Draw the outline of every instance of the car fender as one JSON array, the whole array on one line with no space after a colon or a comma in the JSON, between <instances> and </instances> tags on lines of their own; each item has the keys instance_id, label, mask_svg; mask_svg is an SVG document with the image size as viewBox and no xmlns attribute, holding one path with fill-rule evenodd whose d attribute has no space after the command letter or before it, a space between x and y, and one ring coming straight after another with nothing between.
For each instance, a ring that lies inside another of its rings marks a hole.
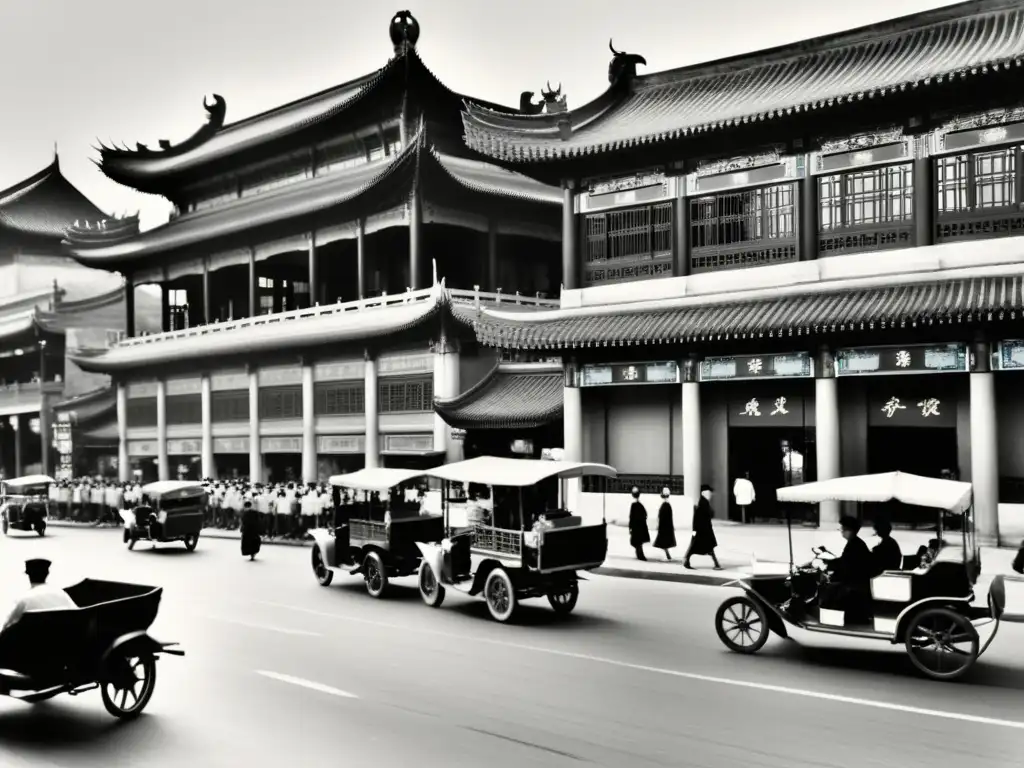
<instances>
[{"instance_id":1,"label":"car fender","mask_svg":"<svg viewBox=\"0 0 1024 768\"><path fill-rule=\"evenodd\" d=\"M128 633L117 638L104 654L101 660L101 668L105 668L112 659L127 656L154 655L165 652L175 655L184 655L183 651L177 650L167 651L168 648L177 643L165 643L158 641L143 630Z\"/></svg>"},{"instance_id":2,"label":"car fender","mask_svg":"<svg viewBox=\"0 0 1024 768\"><path fill-rule=\"evenodd\" d=\"M477 568L474 577L473 584L468 594L474 597L483 591L487 579L491 572L498 568L503 568L502 564L498 561L489 559L481 562Z\"/></svg>"},{"instance_id":3,"label":"car fender","mask_svg":"<svg viewBox=\"0 0 1024 768\"><path fill-rule=\"evenodd\" d=\"M440 545L420 542L415 543L420 552L423 560L432 570L435 580L438 584L442 584L443 562L444 551Z\"/></svg>"},{"instance_id":4,"label":"car fender","mask_svg":"<svg viewBox=\"0 0 1024 768\"><path fill-rule=\"evenodd\" d=\"M779 611L754 590L748 581L741 579L725 582L722 586L741 589L750 599L762 607L768 619L769 629L783 639L789 638L785 620Z\"/></svg>"},{"instance_id":5,"label":"car fender","mask_svg":"<svg viewBox=\"0 0 1024 768\"><path fill-rule=\"evenodd\" d=\"M314 542L314 546L318 548L323 559L324 564L330 567L336 562L335 556L336 540L333 534L329 530L320 528L312 530L308 533Z\"/></svg>"}]
</instances>

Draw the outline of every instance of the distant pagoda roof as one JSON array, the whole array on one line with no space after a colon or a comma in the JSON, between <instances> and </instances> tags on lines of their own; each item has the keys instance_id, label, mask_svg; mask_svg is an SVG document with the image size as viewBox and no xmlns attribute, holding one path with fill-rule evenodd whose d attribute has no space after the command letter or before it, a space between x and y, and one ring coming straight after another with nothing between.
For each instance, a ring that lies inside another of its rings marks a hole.
<instances>
[{"instance_id":1,"label":"distant pagoda roof","mask_svg":"<svg viewBox=\"0 0 1024 768\"><path fill-rule=\"evenodd\" d=\"M609 89L589 104L562 114L532 116L503 114L479 104L466 103L463 118L467 145L482 154L510 162L543 162L578 157L718 130L732 125L761 122L793 113L827 109L836 105L887 95L936 83L977 76L1021 66L1024 55L1024 6L1016 0L973 0L856 29L718 61L641 76L633 74L643 58L634 57L628 74L613 81Z\"/></svg>"},{"instance_id":2,"label":"distant pagoda roof","mask_svg":"<svg viewBox=\"0 0 1024 768\"><path fill-rule=\"evenodd\" d=\"M452 201L462 196L472 206L472 196L489 195L515 205L553 209L562 203L559 190L512 171L487 163L443 154L428 144L423 129L400 154L372 163L348 168L203 211L186 214L140 235L137 218L78 223L67 231L65 244L69 255L86 265L112 269L159 254L168 255L201 243L229 244L234 238L250 242L263 230L288 222L304 230L337 222L341 216L350 220L403 205L418 182L425 198Z\"/></svg>"},{"instance_id":3,"label":"distant pagoda roof","mask_svg":"<svg viewBox=\"0 0 1024 768\"><path fill-rule=\"evenodd\" d=\"M66 179L60 169L59 159L55 153L53 162L47 167L30 177L0 192L0 239L7 235L19 241L29 240L34 243L44 243L58 249L66 229L77 219L99 220L107 216Z\"/></svg>"},{"instance_id":4,"label":"distant pagoda roof","mask_svg":"<svg viewBox=\"0 0 1024 768\"><path fill-rule=\"evenodd\" d=\"M15 314L0 317L0 345L6 350L11 347L22 345L29 345L39 339L57 336L63 336L65 329L51 322L36 309L32 309Z\"/></svg>"},{"instance_id":5,"label":"distant pagoda roof","mask_svg":"<svg viewBox=\"0 0 1024 768\"><path fill-rule=\"evenodd\" d=\"M312 95L232 123L225 123L226 101L216 94L212 105L204 104L208 120L193 135L176 145L164 140L155 148L136 143L135 149L100 146L100 167L112 179L143 191L160 192L175 179L197 175L227 159L244 157L253 152L271 152L297 140L300 135L316 136L325 123L349 114L378 115L385 111L376 108L378 99L393 100L396 95L407 93L427 109L449 105L455 120L464 101L484 106L498 114L515 112L511 108L456 93L443 84L424 63L412 42L395 44L395 56L378 70ZM400 13L392 17L392 41L396 40L394 31ZM410 15L407 19L419 29Z\"/></svg>"},{"instance_id":6,"label":"distant pagoda roof","mask_svg":"<svg viewBox=\"0 0 1024 768\"><path fill-rule=\"evenodd\" d=\"M496 366L482 381L455 398L434 400L434 409L450 426L463 429L527 429L543 426L562 417L564 374L562 364L515 364L503 363Z\"/></svg>"}]
</instances>

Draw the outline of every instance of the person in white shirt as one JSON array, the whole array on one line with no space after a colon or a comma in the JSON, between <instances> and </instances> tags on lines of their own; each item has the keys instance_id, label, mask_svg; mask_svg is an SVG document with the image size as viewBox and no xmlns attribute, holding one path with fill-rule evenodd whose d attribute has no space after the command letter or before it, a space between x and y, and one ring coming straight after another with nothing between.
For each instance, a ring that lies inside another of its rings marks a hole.
<instances>
[{"instance_id":1,"label":"person in white shirt","mask_svg":"<svg viewBox=\"0 0 1024 768\"><path fill-rule=\"evenodd\" d=\"M747 523L747 509L753 504L756 499L756 495L754 487L749 478L749 471L742 476L736 479L734 483L733 491L736 503L740 507L741 513L741 519L743 523Z\"/></svg>"},{"instance_id":2,"label":"person in white shirt","mask_svg":"<svg viewBox=\"0 0 1024 768\"><path fill-rule=\"evenodd\" d=\"M26 562L26 570L30 583L30 589L28 593L17 601L4 623L2 632L13 626L20 620L25 613L45 610L78 608L76 604L64 590L51 587L46 584L49 572L51 561L43 559L31 559Z\"/></svg>"}]
</instances>

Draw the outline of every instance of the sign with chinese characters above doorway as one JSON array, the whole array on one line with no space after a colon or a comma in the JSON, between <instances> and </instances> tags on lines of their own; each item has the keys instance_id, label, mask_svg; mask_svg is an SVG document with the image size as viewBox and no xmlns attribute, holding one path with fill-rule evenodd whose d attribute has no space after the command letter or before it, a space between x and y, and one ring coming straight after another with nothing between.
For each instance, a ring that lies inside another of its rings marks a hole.
<instances>
[{"instance_id":1,"label":"sign with chinese characters above doorway","mask_svg":"<svg viewBox=\"0 0 1024 768\"><path fill-rule=\"evenodd\" d=\"M798 378L811 378L814 374L813 360L807 351L785 354L747 355L728 357L713 357L704 359L700 364L699 377L701 382L729 380L779 379Z\"/></svg>"},{"instance_id":2,"label":"sign with chinese characters above doorway","mask_svg":"<svg viewBox=\"0 0 1024 768\"><path fill-rule=\"evenodd\" d=\"M731 398L728 403L728 427L794 427L801 428L808 425L805 413L805 407L813 408L813 401L805 402L804 396L787 393L783 389L763 396L757 396L741 398Z\"/></svg>"},{"instance_id":3,"label":"sign with chinese characters above doorway","mask_svg":"<svg viewBox=\"0 0 1024 768\"><path fill-rule=\"evenodd\" d=\"M1024 370L1024 340L1007 340L999 343L997 349L997 364L998 370Z\"/></svg>"},{"instance_id":4,"label":"sign with chinese characters above doorway","mask_svg":"<svg viewBox=\"0 0 1024 768\"><path fill-rule=\"evenodd\" d=\"M666 362L646 362L592 365L584 365L580 372L579 387L609 386L647 384L671 384L680 383L679 364L673 360Z\"/></svg>"},{"instance_id":5,"label":"sign with chinese characters above doorway","mask_svg":"<svg viewBox=\"0 0 1024 768\"><path fill-rule=\"evenodd\" d=\"M868 404L868 424L872 427L930 427L955 428L957 421L957 400L953 397L946 396L941 392L932 392L915 389L915 395L905 391L881 392L871 397Z\"/></svg>"},{"instance_id":6,"label":"sign with chinese characters above doorway","mask_svg":"<svg viewBox=\"0 0 1024 768\"><path fill-rule=\"evenodd\" d=\"M954 372L968 372L970 356L965 344L934 344L843 349L838 350L836 356L836 375L842 377L872 375L897 375Z\"/></svg>"}]
</instances>

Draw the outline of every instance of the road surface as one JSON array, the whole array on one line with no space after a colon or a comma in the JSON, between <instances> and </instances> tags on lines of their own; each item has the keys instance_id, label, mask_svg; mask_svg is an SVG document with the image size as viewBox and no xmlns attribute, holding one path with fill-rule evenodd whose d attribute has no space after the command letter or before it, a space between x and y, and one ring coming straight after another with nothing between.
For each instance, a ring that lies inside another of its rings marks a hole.
<instances>
[{"instance_id":1,"label":"road surface","mask_svg":"<svg viewBox=\"0 0 1024 768\"><path fill-rule=\"evenodd\" d=\"M743 657L725 652L713 630L714 611L727 592L721 588L594 576L584 585L576 615L557 621L545 602L529 602L514 627L487 620L484 604L450 593L444 607L433 611L422 604L411 580L385 602L369 599L357 578L340 577L326 590L315 583L306 548L266 547L256 563L241 559L237 542L204 539L192 555L176 544L127 552L115 530L52 529L44 540L23 533L0 539L0 598L11 599L24 587L23 559L44 556L55 562L51 581L65 585L87 575L164 586L165 594L154 636L182 642L188 656L161 660L155 696L140 721L119 725L106 714L96 692L33 706L0 698L0 766L126 766L207 768L296 764L406 766L663 766L788 768L870 766L961 766L1011 768L1024 762L1024 630L1006 626L968 681L950 684L918 679L899 649L800 636L800 644L773 639L757 657Z\"/></svg>"}]
</instances>

